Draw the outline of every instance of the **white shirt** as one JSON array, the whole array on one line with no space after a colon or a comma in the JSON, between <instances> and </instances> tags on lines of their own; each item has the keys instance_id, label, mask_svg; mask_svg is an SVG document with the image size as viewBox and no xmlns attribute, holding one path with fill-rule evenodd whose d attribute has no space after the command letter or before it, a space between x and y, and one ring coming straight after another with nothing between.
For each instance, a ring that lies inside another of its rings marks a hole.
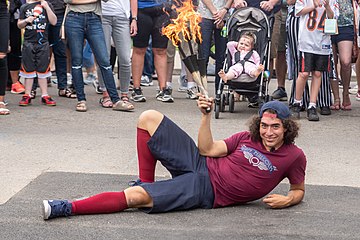
<instances>
[{"instance_id":1,"label":"white shirt","mask_svg":"<svg viewBox=\"0 0 360 240\"><path fill-rule=\"evenodd\" d=\"M102 15L105 16L120 16L125 14L126 18L130 18L130 0L110 0L105 3L104 1L102 4Z\"/></svg>"},{"instance_id":2,"label":"white shirt","mask_svg":"<svg viewBox=\"0 0 360 240\"><path fill-rule=\"evenodd\" d=\"M300 16L299 27L299 51L310 53L322 55L330 55L331 51L331 40L330 35L324 34L324 21L326 18L326 11L323 5L322 6L305 15ZM295 6L295 14L298 14L301 10L307 6L313 6L313 0L297 0ZM334 18L337 18L339 14L337 0L330 0L329 4L334 13Z\"/></svg>"},{"instance_id":3,"label":"white shirt","mask_svg":"<svg viewBox=\"0 0 360 240\"><path fill-rule=\"evenodd\" d=\"M204 1L200 0L199 3L198 9L198 13L200 14L202 18L213 19L213 15L203 2ZM219 10L225 7L227 1L225 0L212 0L212 2L215 8Z\"/></svg>"}]
</instances>

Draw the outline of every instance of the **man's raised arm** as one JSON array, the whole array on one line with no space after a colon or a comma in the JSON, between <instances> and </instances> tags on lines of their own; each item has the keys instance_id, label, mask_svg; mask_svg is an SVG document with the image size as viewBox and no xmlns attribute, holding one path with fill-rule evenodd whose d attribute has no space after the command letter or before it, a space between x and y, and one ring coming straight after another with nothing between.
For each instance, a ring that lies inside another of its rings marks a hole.
<instances>
[{"instance_id":1,"label":"man's raised arm","mask_svg":"<svg viewBox=\"0 0 360 240\"><path fill-rule=\"evenodd\" d=\"M209 112L206 112L206 109L210 107L211 111L213 107L213 98L207 99L204 96L200 95L198 101L198 106L202 114L200 126L198 134L198 147L201 155L213 157L217 157L226 156L227 152L227 146L223 140L218 141L214 141L212 135L210 124L212 115L212 111Z\"/></svg>"}]
</instances>

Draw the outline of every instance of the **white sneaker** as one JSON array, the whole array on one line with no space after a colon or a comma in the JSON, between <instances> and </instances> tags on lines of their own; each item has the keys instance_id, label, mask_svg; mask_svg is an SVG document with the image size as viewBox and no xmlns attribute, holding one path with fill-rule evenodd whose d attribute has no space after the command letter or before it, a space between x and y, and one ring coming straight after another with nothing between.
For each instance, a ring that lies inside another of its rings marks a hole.
<instances>
[{"instance_id":1,"label":"white sneaker","mask_svg":"<svg viewBox=\"0 0 360 240\"><path fill-rule=\"evenodd\" d=\"M143 86L152 86L153 84L152 78L151 80L147 75L143 75L141 78L141 80L140 85Z\"/></svg>"},{"instance_id":2,"label":"white sneaker","mask_svg":"<svg viewBox=\"0 0 360 240\"><path fill-rule=\"evenodd\" d=\"M188 83L186 78L184 77L186 76L181 76L178 80L179 85L178 92L187 92L188 88Z\"/></svg>"},{"instance_id":3,"label":"white sneaker","mask_svg":"<svg viewBox=\"0 0 360 240\"><path fill-rule=\"evenodd\" d=\"M72 77L71 73L67 73L67 84L68 86L72 85Z\"/></svg>"},{"instance_id":4,"label":"white sneaker","mask_svg":"<svg viewBox=\"0 0 360 240\"><path fill-rule=\"evenodd\" d=\"M86 78L85 80L84 78L84 83L85 85L89 85L93 83L96 79L96 77L93 73L89 73Z\"/></svg>"},{"instance_id":5,"label":"white sneaker","mask_svg":"<svg viewBox=\"0 0 360 240\"><path fill-rule=\"evenodd\" d=\"M196 94L198 93L198 88L199 87L195 86L191 88L188 88L187 91L187 98L194 100L199 98L198 97Z\"/></svg>"},{"instance_id":6,"label":"white sneaker","mask_svg":"<svg viewBox=\"0 0 360 240\"><path fill-rule=\"evenodd\" d=\"M359 101L360 101L360 93L358 91L356 95L356 100Z\"/></svg>"},{"instance_id":7,"label":"white sneaker","mask_svg":"<svg viewBox=\"0 0 360 240\"><path fill-rule=\"evenodd\" d=\"M350 88L349 91L350 94L354 94L354 95L358 93L358 85L354 85L356 86Z\"/></svg>"}]
</instances>

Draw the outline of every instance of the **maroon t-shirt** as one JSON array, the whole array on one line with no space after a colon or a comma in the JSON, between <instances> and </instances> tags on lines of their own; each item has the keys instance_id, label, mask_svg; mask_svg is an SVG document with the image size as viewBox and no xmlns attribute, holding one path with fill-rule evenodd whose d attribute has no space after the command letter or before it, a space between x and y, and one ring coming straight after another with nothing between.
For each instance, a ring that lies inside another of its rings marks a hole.
<instances>
[{"instance_id":1,"label":"maroon t-shirt","mask_svg":"<svg viewBox=\"0 0 360 240\"><path fill-rule=\"evenodd\" d=\"M290 184L299 184L303 182L305 177L306 158L302 150L293 144L283 145L278 149L273 152L267 151L261 142L256 142L252 141L249 132L240 132L224 140L227 146L228 152L228 156L216 158L207 157L207 164L211 181L215 193L214 207L219 207L256 200L263 197L271 191L285 178L289 179Z\"/></svg>"}]
</instances>

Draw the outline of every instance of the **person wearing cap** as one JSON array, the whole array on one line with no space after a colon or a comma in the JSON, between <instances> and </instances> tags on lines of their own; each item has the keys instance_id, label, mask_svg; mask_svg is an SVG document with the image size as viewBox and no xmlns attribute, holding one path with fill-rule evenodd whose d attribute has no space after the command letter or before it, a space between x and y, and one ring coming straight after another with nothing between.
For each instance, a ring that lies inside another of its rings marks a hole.
<instances>
[{"instance_id":1,"label":"person wearing cap","mask_svg":"<svg viewBox=\"0 0 360 240\"><path fill-rule=\"evenodd\" d=\"M132 182L130 187L120 192L104 192L84 199L72 201L64 200L44 200L43 216L45 220L57 217L84 214L98 214L119 212L129 208L138 208L147 213L154 213L197 208L209 209L244 203L263 198L263 202L271 208L285 208L300 203L304 196L305 190L304 181L305 177L306 159L303 151L294 144L294 140L298 135L298 125L290 117L289 108L283 103L276 101L267 102L261 108L258 116L254 116L249 125L249 131L239 132L223 140L213 141L210 124L212 116L211 112L206 112L207 107L213 108L213 98L208 99L199 94L198 105L202 115L198 136L198 142L197 146L191 137L163 114L154 110L147 110L140 115L137 127L137 144L139 171L139 179ZM155 165L158 160L172 175L171 179L155 181ZM285 178L289 179L290 189L287 195L269 194Z\"/></svg>"}]
</instances>

